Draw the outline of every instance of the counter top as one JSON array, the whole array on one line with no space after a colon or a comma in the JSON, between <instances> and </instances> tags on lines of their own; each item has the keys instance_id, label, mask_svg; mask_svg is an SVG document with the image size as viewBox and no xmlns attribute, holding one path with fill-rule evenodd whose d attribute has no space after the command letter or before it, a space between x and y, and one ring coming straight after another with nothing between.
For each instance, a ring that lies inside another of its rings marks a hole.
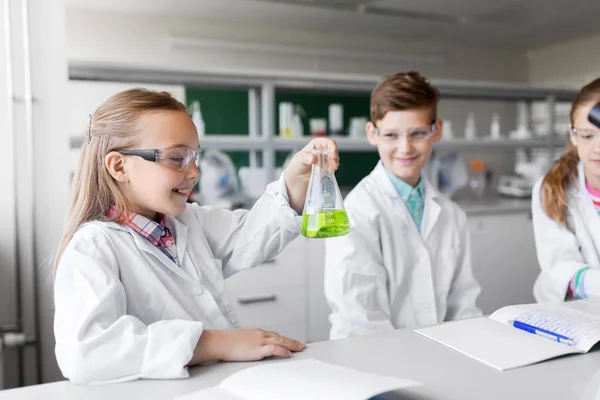
<instances>
[{"instance_id":1,"label":"counter top","mask_svg":"<svg viewBox=\"0 0 600 400\"><path fill-rule=\"evenodd\" d=\"M388 399L441 400L458 400L481 399L491 400L510 399L570 399L585 400L593 398L585 395L591 386L597 389L600 376L595 373L600 369L600 351L594 350L587 354L567 356L512 370L501 372L423 337L410 330L399 330L383 333L310 344L304 352L296 354L293 359L311 358L372 373L414 380L423 383L424 386L390 394ZM50 400L75 400L134 399L155 400L172 399L198 390L216 385L234 372L256 365L255 363L222 363L208 366L193 368L189 379L156 381L146 380L118 384L85 386L75 385L66 381L11 390L0 391L0 400L22 400L40 398ZM284 360L273 359L264 362L276 363Z\"/></svg>"},{"instance_id":2,"label":"counter top","mask_svg":"<svg viewBox=\"0 0 600 400\"><path fill-rule=\"evenodd\" d=\"M469 199L453 200L469 215L488 215L501 214L524 213L531 213L531 198L526 198L522 199L516 198L511 198L499 196L489 196L484 198L481 200Z\"/></svg>"}]
</instances>

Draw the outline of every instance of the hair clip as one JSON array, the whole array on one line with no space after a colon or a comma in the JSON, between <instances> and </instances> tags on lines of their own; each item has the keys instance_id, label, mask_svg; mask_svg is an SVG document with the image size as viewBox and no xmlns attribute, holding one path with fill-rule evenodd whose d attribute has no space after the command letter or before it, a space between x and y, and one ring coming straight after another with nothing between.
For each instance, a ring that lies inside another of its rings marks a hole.
<instances>
[{"instance_id":1,"label":"hair clip","mask_svg":"<svg viewBox=\"0 0 600 400\"><path fill-rule=\"evenodd\" d=\"M91 143L91 130L92 116L93 115L89 114L89 119L88 136L88 143Z\"/></svg>"}]
</instances>

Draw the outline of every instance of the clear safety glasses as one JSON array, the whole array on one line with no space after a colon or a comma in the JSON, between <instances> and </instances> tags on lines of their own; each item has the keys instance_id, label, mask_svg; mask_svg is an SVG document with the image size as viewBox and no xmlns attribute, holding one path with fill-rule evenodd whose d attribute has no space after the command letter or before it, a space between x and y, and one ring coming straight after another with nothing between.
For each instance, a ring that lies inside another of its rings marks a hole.
<instances>
[{"instance_id":1,"label":"clear safety glasses","mask_svg":"<svg viewBox=\"0 0 600 400\"><path fill-rule=\"evenodd\" d=\"M578 142L582 143L582 144L594 142L600 137L600 130L592 129L582 129L570 128L569 131L570 135Z\"/></svg>"},{"instance_id":2,"label":"clear safety glasses","mask_svg":"<svg viewBox=\"0 0 600 400\"><path fill-rule=\"evenodd\" d=\"M199 167L202 150L200 148L180 147L172 147L174 148L158 149L128 149L117 151L121 154L126 155L139 156L145 160L161 164L178 171L183 171L192 160L198 169Z\"/></svg>"},{"instance_id":3,"label":"clear safety glasses","mask_svg":"<svg viewBox=\"0 0 600 400\"><path fill-rule=\"evenodd\" d=\"M436 124L432 124L425 127L419 127L409 128L405 130L382 131L377 127L375 127L375 132L380 138L384 142L390 144L396 143L398 141L404 136L411 142L419 142L427 140L433 136L436 130Z\"/></svg>"}]
</instances>

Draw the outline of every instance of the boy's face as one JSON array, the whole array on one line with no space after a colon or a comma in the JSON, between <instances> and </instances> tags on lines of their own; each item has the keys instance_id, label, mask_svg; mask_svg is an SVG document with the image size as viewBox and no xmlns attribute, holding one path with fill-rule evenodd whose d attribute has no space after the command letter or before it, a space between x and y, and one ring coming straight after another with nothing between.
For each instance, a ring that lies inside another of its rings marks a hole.
<instances>
[{"instance_id":1,"label":"boy's face","mask_svg":"<svg viewBox=\"0 0 600 400\"><path fill-rule=\"evenodd\" d=\"M442 121L438 119L433 124L431 118L431 109L414 109L416 110L388 111L383 118L374 122L368 122L366 127L369 143L377 147L380 157L385 167L398 178L413 186L419 182L421 171L431 155L433 143L438 142L442 135ZM432 134L432 125L436 126Z\"/></svg>"}]
</instances>

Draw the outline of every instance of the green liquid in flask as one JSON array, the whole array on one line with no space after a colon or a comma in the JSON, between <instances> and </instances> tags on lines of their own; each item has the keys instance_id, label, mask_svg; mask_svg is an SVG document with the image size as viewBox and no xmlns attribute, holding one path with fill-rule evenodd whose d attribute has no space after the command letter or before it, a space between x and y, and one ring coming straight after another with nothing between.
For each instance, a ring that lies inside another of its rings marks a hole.
<instances>
[{"instance_id":1,"label":"green liquid in flask","mask_svg":"<svg viewBox=\"0 0 600 400\"><path fill-rule=\"evenodd\" d=\"M301 231L302 235L308 238L327 238L341 236L348 234L350 230L350 225L346 210L332 210L330 211L322 211L310 215L305 213L302 218Z\"/></svg>"}]
</instances>

